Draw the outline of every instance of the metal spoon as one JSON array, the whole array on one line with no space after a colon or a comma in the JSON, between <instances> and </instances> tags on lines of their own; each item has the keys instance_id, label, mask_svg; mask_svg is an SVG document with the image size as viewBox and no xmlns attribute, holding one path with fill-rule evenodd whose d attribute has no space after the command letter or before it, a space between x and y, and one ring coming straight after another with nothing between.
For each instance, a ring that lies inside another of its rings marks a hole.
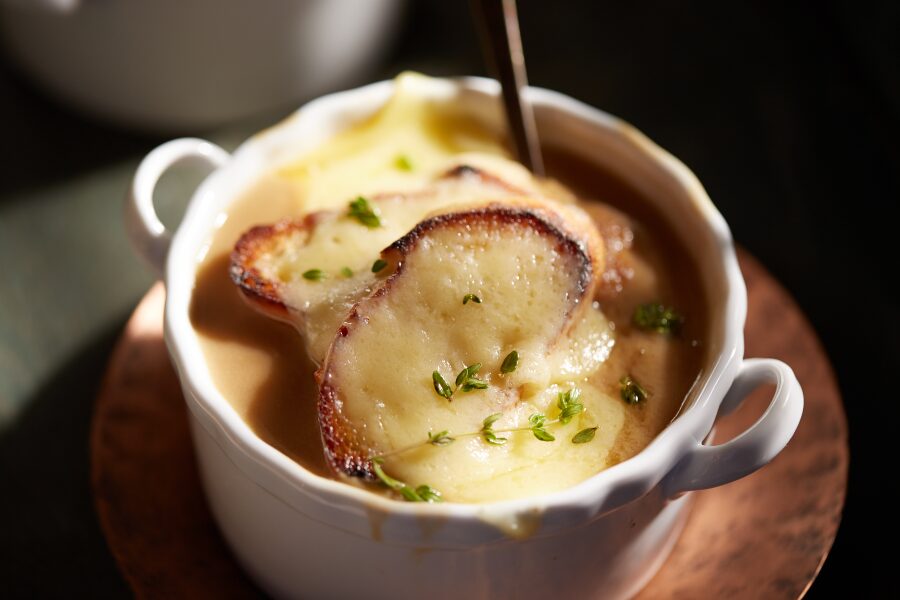
<instances>
[{"instance_id":1,"label":"metal spoon","mask_svg":"<svg viewBox=\"0 0 900 600\"><path fill-rule=\"evenodd\" d=\"M544 176L544 167L532 107L523 97L521 92L528 85L515 0L472 0L472 7L481 35L484 56L490 70L501 83L508 126L514 141L519 160L536 175Z\"/></svg>"}]
</instances>

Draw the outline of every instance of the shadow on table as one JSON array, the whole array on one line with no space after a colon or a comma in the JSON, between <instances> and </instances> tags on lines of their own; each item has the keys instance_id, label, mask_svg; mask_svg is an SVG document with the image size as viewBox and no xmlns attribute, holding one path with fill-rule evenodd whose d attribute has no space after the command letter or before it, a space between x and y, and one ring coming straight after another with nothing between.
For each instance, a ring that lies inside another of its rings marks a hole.
<instances>
[{"instance_id":1,"label":"shadow on table","mask_svg":"<svg viewBox=\"0 0 900 600\"><path fill-rule=\"evenodd\" d=\"M88 343L47 381L43 387L26 403L27 407L0 436L0 514L3 518L2 539L0 546L0 585L3 597L130 597L130 592L118 572L98 525L90 489L89 434L94 401L107 361L125 317L114 320L116 324Z\"/></svg>"}]
</instances>

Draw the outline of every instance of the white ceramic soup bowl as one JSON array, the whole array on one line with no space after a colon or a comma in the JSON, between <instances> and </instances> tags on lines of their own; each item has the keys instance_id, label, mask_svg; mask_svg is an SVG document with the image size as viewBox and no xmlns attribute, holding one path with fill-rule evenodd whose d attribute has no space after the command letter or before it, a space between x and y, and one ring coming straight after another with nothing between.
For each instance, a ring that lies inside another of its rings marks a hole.
<instances>
[{"instance_id":1,"label":"white ceramic soup bowl","mask_svg":"<svg viewBox=\"0 0 900 600\"><path fill-rule=\"evenodd\" d=\"M215 387L188 314L198 263L226 208L267 170L303 155L334 134L376 112L393 93L394 82L384 82L318 99L281 124L248 140L232 155L201 139L180 139L162 145L147 156L136 173L127 206L127 227L138 251L164 278L167 290L164 337L180 377L191 420L193 440L209 504L224 535L241 564L266 591L277 597L338 598L590 598L623 598L638 592L662 564L680 533L691 503L686 492L725 484L755 471L776 456L790 440L802 414L803 394L790 368L775 359L743 359L743 334L747 297L728 227L691 171L627 124L561 94L541 89L529 89L543 143L569 150L622 177L656 205L697 262L710 308L710 358L685 410L639 454L564 491L528 498L477 505L404 503L313 474L258 438ZM171 166L183 160L202 160L215 169L196 191L174 236L155 215L152 197L156 181ZM502 129L498 84L488 79L423 80L420 93L454 102L490 127ZM741 435L718 446L704 445L718 416L734 410L751 390L763 383L775 383L775 393L765 413Z\"/></svg>"}]
</instances>

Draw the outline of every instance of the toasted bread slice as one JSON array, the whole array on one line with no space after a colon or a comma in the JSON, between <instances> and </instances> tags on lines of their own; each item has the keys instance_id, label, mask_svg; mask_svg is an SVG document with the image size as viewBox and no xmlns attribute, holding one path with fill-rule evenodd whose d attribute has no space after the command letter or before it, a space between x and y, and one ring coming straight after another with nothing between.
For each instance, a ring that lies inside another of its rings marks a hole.
<instances>
[{"instance_id":1,"label":"toasted bread slice","mask_svg":"<svg viewBox=\"0 0 900 600\"><path fill-rule=\"evenodd\" d=\"M578 207L552 204L542 199L529 199L523 190L485 171L465 165L459 165L440 176L429 186L420 191L402 194L384 194L371 198L370 203L379 214L380 226L368 227L349 216L347 210L315 212L301 219L252 228L238 241L232 254L231 276L252 306L271 316L294 324L305 338L311 358L320 365L333 336L355 302L369 294L390 271L372 273L372 267L381 250L408 232L426 216L470 206L502 201L531 207L562 228L570 227L595 261L602 261L603 246L590 219Z\"/></svg>"},{"instance_id":2,"label":"toasted bread slice","mask_svg":"<svg viewBox=\"0 0 900 600\"><path fill-rule=\"evenodd\" d=\"M514 434L504 447L489 446L476 433L445 447L423 446L397 454L398 450L428 439L429 432L449 431L451 435L478 432L486 416L502 413L496 429L527 427L529 414L552 414L557 387L575 379L559 376L555 354L568 352L571 332L590 314L599 314L591 300L598 282L592 258L581 241L548 218L544 209L509 206L495 206L441 215L427 219L381 253L392 271L379 288L352 308L317 375L320 388L318 412L326 453L335 470L351 476L373 478L372 456L390 455L386 465L392 474L413 484L429 483L463 501L478 499L476 489L509 484L513 496L535 493L529 478L547 472L563 488L600 469L601 453L587 454L567 443L565 452L575 451L576 461L555 446ZM605 415L605 432L614 437L623 420L616 403L587 393L585 403L594 418ZM475 363L482 364L477 376L488 388L468 391L453 385L458 372ZM454 391L449 399L435 392L432 373L438 371ZM517 368L501 375L501 365L512 350L518 353ZM481 303L463 303L467 293L476 295ZM579 418L565 427L578 428Z\"/></svg>"}]
</instances>

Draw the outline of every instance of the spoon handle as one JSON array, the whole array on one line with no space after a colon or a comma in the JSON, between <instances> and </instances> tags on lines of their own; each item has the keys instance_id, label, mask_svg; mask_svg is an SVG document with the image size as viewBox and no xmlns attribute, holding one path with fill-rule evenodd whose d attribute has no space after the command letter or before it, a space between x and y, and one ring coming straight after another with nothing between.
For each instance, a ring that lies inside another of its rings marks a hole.
<instances>
[{"instance_id":1,"label":"spoon handle","mask_svg":"<svg viewBox=\"0 0 900 600\"><path fill-rule=\"evenodd\" d=\"M532 108L521 93L528 84L515 0L472 0L472 6L479 26L485 58L490 70L501 83L506 116L519 160L537 176L544 176L543 161Z\"/></svg>"}]
</instances>

